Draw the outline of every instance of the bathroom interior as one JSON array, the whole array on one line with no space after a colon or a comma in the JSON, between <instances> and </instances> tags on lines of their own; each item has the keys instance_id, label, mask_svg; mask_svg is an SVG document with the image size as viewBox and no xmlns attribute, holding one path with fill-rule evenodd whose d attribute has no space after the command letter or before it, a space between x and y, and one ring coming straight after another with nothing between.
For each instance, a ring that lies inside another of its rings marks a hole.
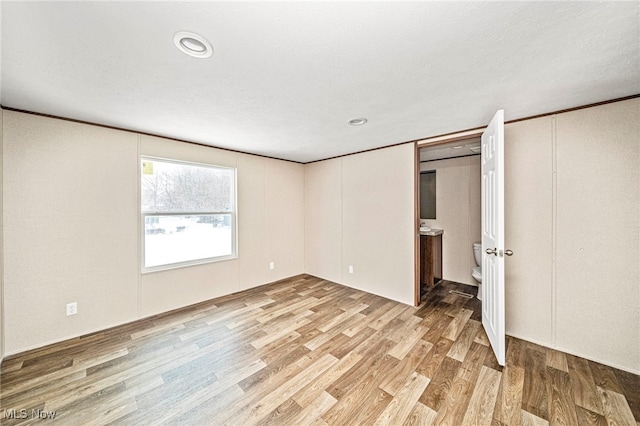
<instances>
[{"instance_id":1,"label":"bathroom interior","mask_svg":"<svg viewBox=\"0 0 640 426\"><path fill-rule=\"evenodd\" d=\"M441 144L425 146L419 149L419 179L420 249L421 257L420 280L426 291L441 279L477 287L477 297L481 300L481 185L480 136L471 139L459 140ZM476 289L469 287L467 293L476 295ZM435 279L434 272L429 269L435 268Z\"/></svg>"}]
</instances>

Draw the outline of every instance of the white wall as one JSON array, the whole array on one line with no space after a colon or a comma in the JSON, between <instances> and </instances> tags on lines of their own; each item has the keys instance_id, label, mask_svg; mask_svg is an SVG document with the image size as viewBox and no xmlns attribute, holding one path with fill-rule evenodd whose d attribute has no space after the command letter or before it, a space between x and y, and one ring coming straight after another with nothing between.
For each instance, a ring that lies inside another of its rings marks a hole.
<instances>
[{"instance_id":1,"label":"white wall","mask_svg":"<svg viewBox=\"0 0 640 426\"><path fill-rule=\"evenodd\" d=\"M305 168L305 272L315 276L339 283L342 282L343 267L342 262L342 216L343 212L342 201L342 158L307 164Z\"/></svg>"},{"instance_id":2,"label":"white wall","mask_svg":"<svg viewBox=\"0 0 640 426\"><path fill-rule=\"evenodd\" d=\"M6 248L4 260L4 312L5 354L12 354L251 287L302 273L304 269L304 169L302 165L82 124L4 110L4 186L4 240ZM139 154L196 161L238 167L238 259L140 275ZM78 315L69 317L65 316L65 304L72 301L78 302ZM270 260L277 264L273 272L267 267Z\"/></svg>"},{"instance_id":3,"label":"white wall","mask_svg":"<svg viewBox=\"0 0 640 426\"><path fill-rule=\"evenodd\" d=\"M414 294L414 238L416 227L414 215L415 195L414 161L415 153L414 144L405 144L399 146L343 157L343 249L342 254L343 284L408 304L413 304ZM354 266L354 273L350 274L346 272L349 265Z\"/></svg>"},{"instance_id":4,"label":"white wall","mask_svg":"<svg viewBox=\"0 0 640 426\"><path fill-rule=\"evenodd\" d=\"M557 173L556 202L556 302L555 339L557 348L599 360L640 372L640 231L640 98L557 115L555 124Z\"/></svg>"},{"instance_id":5,"label":"white wall","mask_svg":"<svg viewBox=\"0 0 640 426\"><path fill-rule=\"evenodd\" d=\"M506 247L515 252L506 262L506 325L508 334L629 371L640 373L640 178L640 99L635 99L509 124L505 128Z\"/></svg>"},{"instance_id":6,"label":"white wall","mask_svg":"<svg viewBox=\"0 0 640 426\"><path fill-rule=\"evenodd\" d=\"M420 219L432 228L444 229L443 240L443 279L471 285L478 285L471 275L472 268L476 266L474 258L472 244L481 240L480 195L481 191L480 182L480 156L474 156L448 159L444 160L424 162L420 164L420 171L436 170L436 219Z\"/></svg>"},{"instance_id":7,"label":"white wall","mask_svg":"<svg viewBox=\"0 0 640 426\"><path fill-rule=\"evenodd\" d=\"M138 299L138 242L137 138L135 134L18 113L4 111L4 183L4 241L6 249L4 258L5 352L10 354L136 319ZM78 302L78 315L67 317L65 313L66 302Z\"/></svg>"},{"instance_id":8,"label":"white wall","mask_svg":"<svg viewBox=\"0 0 640 426\"><path fill-rule=\"evenodd\" d=\"M305 201L304 186L304 167L300 164L269 159L265 159L265 205L264 226L266 231L264 263L265 269L270 261L276 262L274 271L268 270L266 282L270 282L299 274L304 272L304 232L305 228L304 217L304 205Z\"/></svg>"},{"instance_id":9,"label":"white wall","mask_svg":"<svg viewBox=\"0 0 640 426\"><path fill-rule=\"evenodd\" d=\"M552 307L553 265L552 261L553 219L552 207L553 197L553 117L549 116L505 125L505 246L513 251L514 255L506 259L505 266L506 328L508 334L553 347L552 330L553 311Z\"/></svg>"},{"instance_id":10,"label":"white wall","mask_svg":"<svg viewBox=\"0 0 640 426\"><path fill-rule=\"evenodd\" d=\"M309 273L346 285L408 304L413 304L414 290L414 176L414 144L405 144L398 146L305 165L306 211L305 270ZM349 265L353 266L354 274L347 273Z\"/></svg>"}]
</instances>

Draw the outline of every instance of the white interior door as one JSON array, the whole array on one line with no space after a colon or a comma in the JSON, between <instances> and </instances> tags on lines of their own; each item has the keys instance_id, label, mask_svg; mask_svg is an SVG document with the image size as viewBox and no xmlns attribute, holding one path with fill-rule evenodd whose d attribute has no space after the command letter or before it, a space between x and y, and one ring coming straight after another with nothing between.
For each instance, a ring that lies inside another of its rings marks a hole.
<instances>
[{"instance_id":1,"label":"white interior door","mask_svg":"<svg viewBox=\"0 0 640 426\"><path fill-rule=\"evenodd\" d=\"M499 109L483 134L481 143L482 196L482 322L499 364L505 366L505 324L504 257L505 253L504 244L504 111Z\"/></svg>"}]
</instances>

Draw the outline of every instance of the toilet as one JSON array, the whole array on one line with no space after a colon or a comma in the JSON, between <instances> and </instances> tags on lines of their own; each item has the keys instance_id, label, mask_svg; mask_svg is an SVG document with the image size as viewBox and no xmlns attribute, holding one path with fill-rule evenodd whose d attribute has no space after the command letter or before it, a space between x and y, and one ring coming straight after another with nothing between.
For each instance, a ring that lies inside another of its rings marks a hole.
<instances>
[{"instance_id":1,"label":"toilet","mask_svg":"<svg viewBox=\"0 0 640 426\"><path fill-rule=\"evenodd\" d=\"M482 270L481 266L482 262L482 245L479 241L473 244L473 250L475 262L477 266L472 269L472 276L478 283L478 291L477 298L482 301L482 292L481 294L482 286L481 287L482 279Z\"/></svg>"}]
</instances>

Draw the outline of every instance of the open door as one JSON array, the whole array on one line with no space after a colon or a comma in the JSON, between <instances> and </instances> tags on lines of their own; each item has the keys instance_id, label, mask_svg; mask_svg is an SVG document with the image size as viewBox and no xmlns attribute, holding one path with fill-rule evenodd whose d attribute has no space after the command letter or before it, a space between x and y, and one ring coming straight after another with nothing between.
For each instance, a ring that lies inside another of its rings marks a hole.
<instances>
[{"instance_id":1,"label":"open door","mask_svg":"<svg viewBox=\"0 0 640 426\"><path fill-rule=\"evenodd\" d=\"M483 134L481 141L482 199L481 203L482 227L482 323L498 361L499 365L505 366L505 286L504 256L512 254L510 250L505 250L504 245L504 111L499 109Z\"/></svg>"}]
</instances>

